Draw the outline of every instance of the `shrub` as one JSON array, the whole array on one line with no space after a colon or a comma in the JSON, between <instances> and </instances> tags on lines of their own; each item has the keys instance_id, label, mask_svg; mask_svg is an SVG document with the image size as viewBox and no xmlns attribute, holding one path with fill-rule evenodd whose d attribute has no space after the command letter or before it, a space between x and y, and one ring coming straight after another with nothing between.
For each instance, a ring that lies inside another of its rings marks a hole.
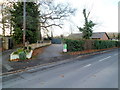
<instances>
[{"instance_id":1,"label":"shrub","mask_svg":"<svg viewBox=\"0 0 120 90\"><path fill-rule=\"evenodd\" d=\"M33 49L29 46L28 49L31 50Z\"/></svg>"},{"instance_id":2,"label":"shrub","mask_svg":"<svg viewBox=\"0 0 120 90\"><path fill-rule=\"evenodd\" d=\"M84 50L97 49L104 49L109 48L116 47L120 46L120 42L116 41L102 40L78 40L64 39L64 41L63 42L67 44L67 47L68 51L72 52L73 51L80 51Z\"/></svg>"},{"instance_id":3,"label":"shrub","mask_svg":"<svg viewBox=\"0 0 120 90\"><path fill-rule=\"evenodd\" d=\"M26 48L28 47L24 47L24 50L28 49Z\"/></svg>"},{"instance_id":4,"label":"shrub","mask_svg":"<svg viewBox=\"0 0 120 90\"><path fill-rule=\"evenodd\" d=\"M26 47L18 49L14 52L12 53L14 54L18 54L22 52L28 53L33 49L29 46L28 48Z\"/></svg>"},{"instance_id":5,"label":"shrub","mask_svg":"<svg viewBox=\"0 0 120 90\"><path fill-rule=\"evenodd\" d=\"M65 44L66 42L68 51L80 51L84 50L83 44L84 46L84 40L75 40L65 39L64 42Z\"/></svg>"},{"instance_id":6,"label":"shrub","mask_svg":"<svg viewBox=\"0 0 120 90\"><path fill-rule=\"evenodd\" d=\"M14 54L18 54L18 52L16 51L14 52L12 53Z\"/></svg>"},{"instance_id":7,"label":"shrub","mask_svg":"<svg viewBox=\"0 0 120 90\"><path fill-rule=\"evenodd\" d=\"M21 60L25 60L26 58L26 53L23 51L19 53L19 59Z\"/></svg>"},{"instance_id":8,"label":"shrub","mask_svg":"<svg viewBox=\"0 0 120 90\"><path fill-rule=\"evenodd\" d=\"M26 53L29 53L32 49L30 46L28 48L27 46L25 50L24 48L24 52Z\"/></svg>"},{"instance_id":9,"label":"shrub","mask_svg":"<svg viewBox=\"0 0 120 90\"><path fill-rule=\"evenodd\" d=\"M19 49L18 49L12 54L18 54L24 50L21 48Z\"/></svg>"},{"instance_id":10,"label":"shrub","mask_svg":"<svg viewBox=\"0 0 120 90\"><path fill-rule=\"evenodd\" d=\"M120 47L120 41L116 41L116 47Z\"/></svg>"},{"instance_id":11,"label":"shrub","mask_svg":"<svg viewBox=\"0 0 120 90\"><path fill-rule=\"evenodd\" d=\"M108 41L104 40L95 40L94 43L94 49L101 49L110 48L118 46L117 45L116 41L110 41L106 40Z\"/></svg>"},{"instance_id":12,"label":"shrub","mask_svg":"<svg viewBox=\"0 0 120 90\"><path fill-rule=\"evenodd\" d=\"M17 51L18 53L23 51L23 48L19 48L21 49L17 49Z\"/></svg>"}]
</instances>

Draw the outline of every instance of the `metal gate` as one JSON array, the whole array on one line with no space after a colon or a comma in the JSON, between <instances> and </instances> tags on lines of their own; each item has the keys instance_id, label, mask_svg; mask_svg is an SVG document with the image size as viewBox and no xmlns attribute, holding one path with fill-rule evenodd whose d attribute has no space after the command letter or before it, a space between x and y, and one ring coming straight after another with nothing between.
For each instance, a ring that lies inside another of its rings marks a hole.
<instances>
[{"instance_id":1,"label":"metal gate","mask_svg":"<svg viewBox=\"0 0 120 90\"><path fill-rule=\"evenodd\" d=\"M62 43L61 39L55 38L54 37L51 41L52 44L61 44Z\"/></svg>"}]
</instances>

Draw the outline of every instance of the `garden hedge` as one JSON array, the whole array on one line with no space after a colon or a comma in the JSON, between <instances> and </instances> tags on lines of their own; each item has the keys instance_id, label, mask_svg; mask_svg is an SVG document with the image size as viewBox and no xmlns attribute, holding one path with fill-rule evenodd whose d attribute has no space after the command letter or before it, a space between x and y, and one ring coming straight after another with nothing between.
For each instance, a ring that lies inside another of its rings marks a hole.
<instances>
[{"instance_id":1,"label":"garden hedge","mask_svg":"<svg viewBox=\"0 0 120 90\"><path fill-rule=\"evenodd\" d=\"M120 46L120 42L116 41L104 40L81 40L83 39L79 40L65 39L64 38L64 43L68 44L67 45L67 47L68 51L72 52L73 51L80 51L94 49L103 49L115 47L119 47Z\"/></svg>"},{"instance_id":2,"label":"garden hedge","mask_svg":"<svg viewBox=\"0 0 120 90\"><path fill-rule=\"evenodd\" d=\"M84 47L83 46L85 42L82 40L74 40L66 39L64 40L67 45L68 52L69 51L80 51L84 50Z\"/></svg>"},{"instance_id":3,"label":"garden hedge","mask_svg":"<svg viewBox=\"0 0 120 90\"><path fill-rule=\"evenodd\" d=\"M95 40L94 43L94 49L103 49L115 47L117 46L117 41L113 41L105 40Z\"/></svg>"}]
</instances>

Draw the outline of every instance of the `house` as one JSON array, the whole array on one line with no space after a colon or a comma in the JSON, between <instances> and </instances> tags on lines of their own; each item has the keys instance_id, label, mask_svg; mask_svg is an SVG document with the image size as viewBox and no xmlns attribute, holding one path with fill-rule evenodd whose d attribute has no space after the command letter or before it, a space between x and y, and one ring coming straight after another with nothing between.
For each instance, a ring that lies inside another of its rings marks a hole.
<instances>
[{"instance_id":1,"label":"house","mask_svg":"<svg viewBox=\"0 0 120 90\"><path fill-rule=\"evenodd\" d=\"M117 41L118 41L118 37L119 33L117 32L109 32L107 33L110 39L110 40Z\"/></svg>"},{"instance_id":2,"label":"house","mask_svg":"<svg viewBox=\"0 0 120 90\"><path fill-rule=\"evenodd\" d=\"M90 38L91 39L106 40L109 40L109 37L106 32L94 32ZM72 39L82 39L83 34L82 33L78 33L76 34L72 34L67 37L67 38Z\"/></svg>"}]
</instances>

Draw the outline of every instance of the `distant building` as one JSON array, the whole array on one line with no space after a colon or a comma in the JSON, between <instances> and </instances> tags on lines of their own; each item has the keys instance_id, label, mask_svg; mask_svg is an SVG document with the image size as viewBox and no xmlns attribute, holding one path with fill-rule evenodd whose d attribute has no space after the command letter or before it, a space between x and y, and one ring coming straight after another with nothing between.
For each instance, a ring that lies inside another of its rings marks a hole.
<instances>
[{"instance_id":1,"label":"distant building","mask_svg":"<svg viewBox=\"0 0 120 90\"><path fill-rule=\"evenodd\" d=\"M106 32L94 32L90 38L91 39L104 40L109 40L109 37ZM78 33L76 34L72 34L67 37L67 38L72 39L82 39L83 34L82 33Z\"/></svg>"}]
</instances>

